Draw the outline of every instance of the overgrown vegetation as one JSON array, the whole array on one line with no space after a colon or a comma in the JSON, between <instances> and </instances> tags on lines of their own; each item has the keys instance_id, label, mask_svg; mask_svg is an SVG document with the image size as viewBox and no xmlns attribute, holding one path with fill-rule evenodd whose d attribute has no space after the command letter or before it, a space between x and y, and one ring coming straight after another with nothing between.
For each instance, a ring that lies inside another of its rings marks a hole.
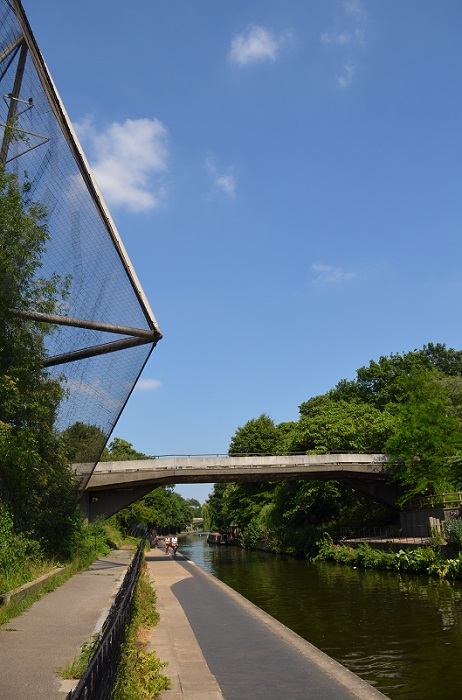
<instances>
[{"instance_id":1,"label":"overgrown vegetation","mask_svg":"<svg viewBox=\"0 0 462 700\"><path fill-rule=\"evenodd\" d=\"M64 583L74 574L86 568L98 557L106 555L115 547L128 546L136 547L140 538L129 538L117 529L117 524L112 521L101 521L81 528L72 559L65 562L60 562L42 557L32 559L29 554L18 548L22 535L11 536L11 531L7 531L10 537L9 546L0 545L0 551L5 558L1 561L0 576L0 594L13 590L28 582L36 579L43 574L53 570L56 566L65 564L61 573L47 580L37 589L32 590L20 601L13 599L10 603L0 606L0 624L7 622L15 617L25 610L41 597ZM36 547L36 543L32 542L32 547Z\"/></svg>"},{"instance_id":2,"label":"overgrown vegetation","mask_svg":"<svg viewBox=\"0 0 462 700\"><path fill-rule=\"evenodd\" d=\"M462 548L462 519L454 517L445 522L445 535L449 543L457 547Z\"/></svg>"},{"instance_id":3,"label":"overgrown vegetation","mask_svg":"<svg viewBox=\"0 0 462 700\"><path fill-rule=\"evenodd\" d=\"M368 543L361 543L358 548L353 548L345 544L334 544L331 537L325 533L318 543L318 553L313 557L313 561L334 561L338 563L356 566L364 568L417 573L432 575L444 579L462 579L462 552L455 558L449 558L444 555L441 548L437 543L431 546L402 550L395 552L387 552L373 548Z\"/></svg>"},{"instance_id":4,"label":"overgrown vegetation","mask_svg":"<svg viewBox=\"0 0 462 700\"><path fill-rule=\"evenodd\" d=\"M401 492L400 505L405 504L415 496L456 491L462 488L462 352L447 348L441 344L430 344L419 350L383 357L358 370L355 380L343 380L325 394L308 399L299 406L299 421L277 424L265 413L237 429L230 443L229 454L284 454L295 453L318 454L333 452L387 453L390 457L389 478ZM331 481L301 481L280 483L218 484L203 509L206 529L227 530L231 525L239 527L243 546L259 547L303 557L314 555L320 531L332 532L342 526L390 525L396 519L395 512L370 500L343 483ZM455 543L458 537L458 524L448 530Z\"/></svg>"},{"instance_id":5,"label":"overgrown vegetation","mask_svg":"<svg viewBox=\"0 0 462 700\"><path fill-rule=\"evenodd\" d=\"M19 543L26 547L34 560L43 556L61 556L72 551L75 531L78 526L77 492L55 423L56 416L64 392L59 382L44 370L45 338L54 328L50 325L37 323L20 316L18 312L58 313L69 289L69 279L53 274L46 278L40 275L41 260L48 238L46 212L42 206L28 200L28 186L21 189L15 176L0 170L0 489L3 519L12 517L15 534L23 536Z\"/></svg>"},{"instance_id":6,"label":"overgrown vegetation","mask_svg":"<svg viewBox=\"0 0 462 700\"><path fill-rule=\"evenodd\" d=\"M146 566L142 570L135 595L132 620L127 631L126 641L123 648L116 686L113 695L113 700L145 700L158 697L159 693L170 686L170 679L162 673L166 665L160 661L154 652L145 652L145 632L158 623L159 616L155 609L156 597L155 592L150 584Z\"/></svg>"},{"instance_id":7,"label":"overgrown vegetation","mask_svg":"<svg viewBox=\"0 0 462 700\"><path fill-rule=\"evenodd\" d=\"M84 643L78 656L67 662L63 669L58 669L59 676L65 679L80 679L87 667L95 652L98 640L98 636L93 636L89 641Z\"/></svg>"}]
</instances>

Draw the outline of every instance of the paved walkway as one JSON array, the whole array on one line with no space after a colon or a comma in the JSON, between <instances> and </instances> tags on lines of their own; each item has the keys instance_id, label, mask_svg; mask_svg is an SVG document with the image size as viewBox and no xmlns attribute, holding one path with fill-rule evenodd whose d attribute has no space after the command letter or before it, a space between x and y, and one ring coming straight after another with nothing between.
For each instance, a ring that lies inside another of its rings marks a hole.
<instances>
[{"instance_id":1,"label":"paved walkway","mask_svg":"<svg viewBox=\"0 0 462 700\"><path fill-rule=\"evenodd\" d=\"M146 557L152 581L157 593L157 608L160 614L160 624L152 630L149 649L155 649L160 660L170 662L164 673L172 679L172 687L160 695L161 700L262 700L384 700L385 696L319 650L196 565L180 555L175 558L165 555L164 551L153 549Z\"/></svg>"},{"instance_id":2,"label":"paved walkway","mask_svg":"<svg viewBox=\"0 0 462 700\"><path fill-rule=\"evenodd\" d=\"M172 679L172 687L161 694L161 700L307 700L382 700L386 697L219 581L182 556L166 556L163 550L154 549L147 553L146 559L156 592L160 623L150 632L149 649L154 649L161 660L169 663L164 673ZM81 646L99 631L128 567L132 552L122 550L96 561L92 566L34 604L29 610L0 628L0 700L63 700L75 682L61 681L55 671L79 654Z\"/></svg>"},{"instance_id":3,"label":"paved walkway","mask_svg":"<svg viewBox=\"0 0 462 700\"><path fill-rule=\"evenodd\" d=\"M76 682L63 681L56 674L57 669L63 667L80 653L81 646L100 630L133 555L132 551L118 550L103 558L96 560L87 570L74 576L63 585L39 600L23 614L0 627L0 700L62 700Z\"/></svg>"}]
</instances>

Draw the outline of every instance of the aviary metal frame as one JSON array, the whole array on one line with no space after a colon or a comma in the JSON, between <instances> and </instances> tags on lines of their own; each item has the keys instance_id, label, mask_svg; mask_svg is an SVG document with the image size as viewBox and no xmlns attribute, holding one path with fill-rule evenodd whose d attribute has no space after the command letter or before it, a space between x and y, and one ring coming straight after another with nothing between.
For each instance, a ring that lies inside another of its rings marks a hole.
<instances>
[{"instance_id":1,"label":"aviary metal frame","mask_svg":"<svg viewBox=\"0 0 462 700\"><path fill-rule=\"evenodd\" d=\"M32 97L27 100L20 99L20 95L27 55L29 53L53 111L100 215L124 266L149 326L149 330L140 329L100 323L93 321L25 311L18 309L13 310L17 315L39 322L78 327L126 335L130 338L48 358L45 362L45 366L52 366L147 343L153 343L153 347L162 336L156 320L110 214L105 204L71 123L41 54L20 1L10 0L15 13L21 32L1 53L0 62L7 61L9 66L15 55L19 52L19 59L16 69L13 91L4 96L4 100L9 102L6 123L0 123L3 128L3 136L0 151L0 162L5 166L13 160L48 142L49 137L20 128L17 123L19 117L34 106ZM9 148L15 133L39 138L39 142L10 157Z\"/></svg>"},{"instance_id":2,"label":"aviary metal frame","mask_svg":"<svg viewBox=\"0 0 462 700\"><path fill-rule=\"evenodd\" d=\"M10 310L30 324L47 324L58 330L46 335L45 371L62 383L65 393L55 427L60 431L79 423L95 427L108 439L130 396L153 349L162 337L158 324L86 158L32 31L20 0L0 0L0 97L0 166L16 175L21 186L27 183L30 200L42 204L47 213L48 246L41 262L44 276L56 275L71 280L68 297L52 314L28 307ZM101 445L93 456L95 465L101 451Z\"/></svg>"}]
</instances>

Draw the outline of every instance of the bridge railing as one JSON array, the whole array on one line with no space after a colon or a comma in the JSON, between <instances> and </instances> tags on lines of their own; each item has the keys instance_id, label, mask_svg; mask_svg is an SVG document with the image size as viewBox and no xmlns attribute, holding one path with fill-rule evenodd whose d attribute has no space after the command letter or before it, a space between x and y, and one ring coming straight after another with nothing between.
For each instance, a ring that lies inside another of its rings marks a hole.
<instances>
[{"instance_id":1,"label":"bridge railing","mask_svg":"<svg viewBox=\"0 0 462 700\"><path fill-rule=\"evenodd\" d=\"M66 700L109 700L115 684L121 655L122 646L125 640L126 628L131 619L133 606L134 594L140 574L145 542L148 534L144 534L129 567L112 606L102 628L96 644L96 649L84 673L75 689L66 696Z\"/></svg>"},{"instance_id":2,"label":"bridge railing","mask_svg":"<svg viewBox=\"0 0 462 700\"><path fill-rule=\"evenodd\" d=\"M416 497L406 505L406 510L427 510L439 508L457 508L462 507L462 492L455 492Z\"/></svg>"},{"instance_id":3,"label":"bridge railing","mask_svg":"<svg viewBox=\"0 0 462 700\"><path fill-rule=\"evenodd\" d=\"M398 526L378 527L370 527L340 528L334 532L333 538L336 543L349 542L372 541L390 543L397 543L405 541L421 544L427 544L432 535L431 528L429 524L406 527L406 532Z\"/></svg>"},{"instance_id":4,"label":"bridge railing","mask_svg":"<svg viewBox=\"0 0 462 700\"><path fill-rule=\"evenodd\" d=\"M322 453L316 453L312 454L305 451L288 452L284 451L270 451L266 452L250 452L242 453L238 452L234 453L181 453L163 454L147 456L143 459L159 459L182 458L220 458L227 457L231 458L246 457L258 457L263 456L267 457L272 456L309 456L313 457L320 456L332 456L350 454L350 451L341 451ZM363 453L366 454L371 454L381 458L385 456L383 453Z\"/></svg>"}]
</instances>

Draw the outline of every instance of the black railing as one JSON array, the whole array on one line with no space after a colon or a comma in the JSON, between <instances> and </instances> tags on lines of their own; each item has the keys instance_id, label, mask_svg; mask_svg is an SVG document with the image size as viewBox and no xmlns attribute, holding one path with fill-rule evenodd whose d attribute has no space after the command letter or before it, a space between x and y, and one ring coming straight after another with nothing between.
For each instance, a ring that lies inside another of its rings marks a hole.
<instances>
[{"instance_id":1,"label":"black railing","mask_svg":"<svg viewBox=\"0 0 462 700\"><path fill-rule=\"evenodd\" d=\"M145 533L132 560L112 606L102 628L96 645L96 649L89 663L76 688L67 695L66 700L109 700L116 681L122 646L125 640L126 628L130 622L132 613L134 594L140 574L146 537Z\"/></svg>"}]
</instances>

